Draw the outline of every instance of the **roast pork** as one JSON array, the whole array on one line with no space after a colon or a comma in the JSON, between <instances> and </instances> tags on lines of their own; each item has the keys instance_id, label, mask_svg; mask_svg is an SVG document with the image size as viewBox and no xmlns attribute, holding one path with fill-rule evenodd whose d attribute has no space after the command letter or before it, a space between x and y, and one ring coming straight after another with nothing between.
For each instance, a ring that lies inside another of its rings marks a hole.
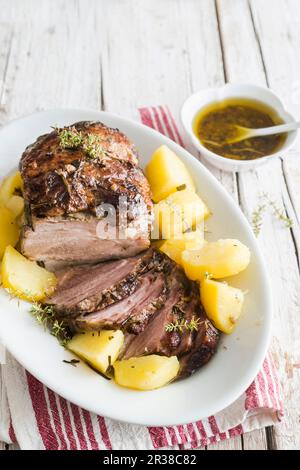
<instances>
[{"instance_id":1,"label":"roast pork","mask_svg":"<svg viewBox=\"0 0 300 470\"><path fill-rule=\"evenodd\" d=\"M131 141L118 130L109 128L101 123L85 121L76 123L65 129L56 129L52 132L42 136L25 150L20 163L20 169L24 183L24 194L26 205L26 220L23 228L21 246L23 254L30 259L45 263L46 268L54 270L69 265L81 263L93 263L109 259L125 258L133 256L149 247L149 235L151 228L152 207L151 194L148 182L138 164L138 153ZM64 130L79 136L85 142L91 142L90 147L86 144L73 148L63 145L61 135ZM122 207L122 221L120 214L120 200ZM108 231L107 226L108 215L110 227ZM126 221L123 215L126 211Z\"/></svg>"}]
</instances>

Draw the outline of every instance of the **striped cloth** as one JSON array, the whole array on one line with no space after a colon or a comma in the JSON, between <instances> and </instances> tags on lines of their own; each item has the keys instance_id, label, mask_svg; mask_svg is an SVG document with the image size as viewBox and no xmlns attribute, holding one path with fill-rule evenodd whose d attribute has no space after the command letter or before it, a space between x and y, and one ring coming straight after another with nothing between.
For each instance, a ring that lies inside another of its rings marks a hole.
<instances>
[{"instance_id":1,"label":"striped cloth","mask_svg":"<svg viewBox=\"0 0 300 470\"><path fill-rule=\"evenodd\" d=\"M1 366L0 395L0 440L8 443L17 442L22 449L73 450L113 449L118 450L149 449L186 449L197 448L239 435L252 430L275 424L280 420L283 414L277 373L270 355L266 357L261 370L255 380L238 400L220 413L197 422L168 427L150 427L120 423L86 411L67 401L46 387L20 366L12 356L7 353L6 364ZM173 118L166 106L139 109L140 120L146 125L154 128L183 146L183 142Z\"/></svg>"}]
</instances>

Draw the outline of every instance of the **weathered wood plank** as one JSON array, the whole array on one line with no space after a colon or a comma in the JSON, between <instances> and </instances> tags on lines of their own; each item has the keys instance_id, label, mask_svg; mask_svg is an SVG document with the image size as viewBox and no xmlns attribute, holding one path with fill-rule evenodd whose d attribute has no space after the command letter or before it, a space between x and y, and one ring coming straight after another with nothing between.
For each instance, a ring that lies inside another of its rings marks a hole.
<instances>
[{"instance_id":1,"label":"weathered wood plank","mask_svg":"<svg viewBox=\"0 0 300 470\"><path fill-rule=\"evenodd\" d=\"M299 310L299 278L298 261L294 241L295 235L290 231L281 227L278 221L268 216L263 227L259 240L263 252L268 266L273 289L275 320L273 348L279 364L282 381L285 385L285 394L288 410L293 416L292 420L297 419L294 411L294 407L296 391L292 381L288 379L285 370L285 364L280 359L286 354L291 354L291 346L296 343L299 332L299 323L297 319ZM272 80L272 71L268 63L265 59L265 49L268 48L270 58L276 55L277 58L285 53L281 48L274 53L273 35L267 44L258 31L259 18L264 7L266 13L274 15L274 6L280 2L250 2L253 10L247 9L247 1L219 0L218 4L221 21L221 30L226 58L227 72L229 80L248 81L250 76L253 82L264 85ZM257 205L260 192L267 192L284 211L287 200L290 207L292 202L289 198L289 193L284 176L280 159L265 166L239 176L239 189L241 197L241 204L245 213L249 218ZM232 31L241 19L239 8L243 8L244 13L242 28L243 34L239 34L239 42L233 39ZM291 444L279 438L279 426L274 432L278 439L275 447L284 448ZM284 73L289 74L288 70L280 72L281 81ZM266 23L273 24L268 16ZM296 424L293 420L293 426L289 429L295 429ZM289 312L289 322L287 322L287 312ZM278 10L279 19L281 9ZM282 292L287 293L283 297Z\"/></svg>"},{"instance_id":2,"label":"weathered wood plank","mask_svg":"<svg viewBox=\"0 0 300 470\"><path fill-rule=\"evenodd\" d=\"M280 327L280 345L277 349L278 356L284 359L281 371L285 397L286 417L280 425L270 431L270 439L276 442L278 448L292 449L300 449L300 434L299 411L300 406L299 385L299 372L300 356L299 339L300 335L299 312L300 305L299 288L299 272L297 273L294 265L290 266L289 259L285 257L292 251L299 264L299 249L300 245L299 226L300 195L299 180L299 169L296 160L300 152L299 140L293 151L293 157L283 156L283 162L282 166L284 183L283 188L283 201L288 211L295 220L292 231L294 246L289 248L281 245L282 262L281 279L281 292L286 292L285 297L278 293L277 300L281 301L279 329ZM300 116L299 95L299 86L300 66L299 61L300 39L300 23L299 19L300 7L299 2L292 0L265 1L253 0L251 4L254 21L261 46L270 85L283 99L286 106L299 120ZM272 22L269 16L270 9L272 9ZM298 211L298 222L295 215L294 211Z\"/></svg>"},{"instance_id":3,"label":"weathered wood plank","mask_svg":"<svg viewBox=\"0 0 300 470\"><path fill-rule=\"evenodd\" d=\"M2 21L12 26L13 30L4 86L6 98L6 106L2 113L2 122L41 109L59 107L70 107L99 108L101 104L101 83L100 52L103 29L98 27L95 21L95 8L103 4L94 0L90 0L90 8L86 8L86 2L81 0L72 0L68 2L61 0L56 2L31 0L26 1L26 9L24 2L17 0L10 2L1 0L0 5Z\"/></svg>"},{"instance_id":4,"label":"weathered wood plank","mask_svg":"<svg viewBox=\"0 0 300 470\"><path fill-rule=\"evenodd\" d=\"M267 450L268 448L268 444L265 429L262 429L258 430L246 433L243 436L243 449L246 450Z\"/></svg>"}]
</instances>

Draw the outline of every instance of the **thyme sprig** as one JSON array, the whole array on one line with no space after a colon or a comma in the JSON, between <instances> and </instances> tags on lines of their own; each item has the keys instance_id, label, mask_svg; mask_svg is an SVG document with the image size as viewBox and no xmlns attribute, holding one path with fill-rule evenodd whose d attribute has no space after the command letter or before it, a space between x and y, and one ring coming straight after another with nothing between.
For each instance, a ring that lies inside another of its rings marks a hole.
<instances>
[{"instance_id":1,"label":"thyme sprig","mask_svg":"<svg viewBox=\"0 0 300 470\"><path fill-rule=\"evenodd\" d=\"M283 222L284 226L287 228L291 228L293 224L293 220L285 213L285 211L277 206L276 202L270 199L268 194L263 194L264 197L271 208L275 217L279 220Z\"/></svg>"},{"instance_id":2,"label":"thyme sprig","mask_svg":"<svg viewBox=\"0 0 300 470\"><path fill-rule=\"evenodd\" d=\"M262 225L263 221L263 217L266 210L266 204L264 204L260 203L254 211L253 210L251 221L253 231L256 237L258 236L261 230Z\"/></svg>"},{"instance_id":3,"label":"thyme sprig","mask_svg":"<svg viewBox=\"0 0 300 470\"><path fill-rule=\"evenodd\" d=\"M66 346L67 342L71 339L71 337L68 331L63 322L58 320L55 316L54 309L50 306L45 306L39 303L35 302L31 307L30 312L35 318L39 324L43 326L45 330L48 328L51 334L57 338L62 346Z\"/></svg>"},{"instance_id":4,"label":"thyme sprig","mask_svg":"<svg viewBox=\"0 0 300 470\"><path fill-rule=\"evenodd\" d=\"M191 331L198 331L198 327L200 320L199 318L195 319L194 315L190 321L184 319L180 320L176 320L175 322L165 325L165 331L168 332L178 332L183 333L184 330Z\"/></svg>"},{"instance_id":5,"label":"thyme sprig","mask_svg":"<svg viewBox=\"0 0 300 470\"><path fill-rule=\"evenodd\" d=\"M275 201L270 198L269 194L264 193L259 196L259 203L255 210L253 211L251 219L251 224L255 235L258 236L261 230L263 222L263 218L267 210L269 209L274 217L283 223L286 228L290 229L293 225L293 220L288 216L284 210L279 207Z\"/></svg>"}]
</instances>

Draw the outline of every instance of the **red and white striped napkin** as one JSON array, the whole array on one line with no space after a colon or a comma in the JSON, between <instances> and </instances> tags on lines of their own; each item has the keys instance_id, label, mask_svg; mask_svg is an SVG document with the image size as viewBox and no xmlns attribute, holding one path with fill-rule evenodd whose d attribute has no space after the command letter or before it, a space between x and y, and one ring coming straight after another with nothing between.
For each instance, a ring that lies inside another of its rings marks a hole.
<instances>
[{"instance_id":1,"label":"red and white striped napkin","mask_svg":"<svg viewBox=\"0 0 300 470\"><path fill-rule=\"evenodd\" d=\"M1 366L0 391L0 440L8 443L17 442L22 449L75 450L88 449L92 450L101 449L129 450L138 449L189 449L203 446L279 422L283 415L282 405L277 374L271 356L267 355L260 372L252 384L238 400L220 413L197 422L168 427L150 427L120 423L86 411L60 397L41 383L25 370L11 355L7 353L6 364ZM183 146L183 141L173 118L168 108L164 106L139 109L140 120L145 124L156 129Z\"/></svg>"}]
</instances>

